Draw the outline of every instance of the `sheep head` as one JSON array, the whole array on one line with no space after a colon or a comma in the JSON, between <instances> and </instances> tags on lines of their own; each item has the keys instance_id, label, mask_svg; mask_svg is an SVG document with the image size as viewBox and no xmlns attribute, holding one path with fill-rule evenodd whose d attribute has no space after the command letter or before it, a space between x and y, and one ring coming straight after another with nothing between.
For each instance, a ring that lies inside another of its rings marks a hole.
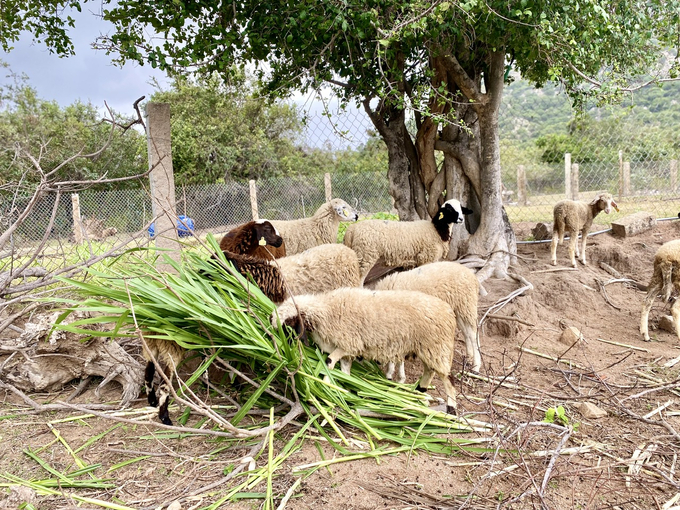
<instances>
[{"instance_id":1,"label":"sheep head","mask_svg":"<svg viewBox=\"0 0 680 510\"><path fill-rule=\"evenodd\" d=\"M593 200L590 204L592 206L597 206L598 210L602 210L608 215L613 207L619 213L619 209L617 204L610 193L599 193Z\"/></svg>"},{"instance_id":2,"label":"sheep head","mask_svg":"<svg viewBox=\"0 0 680 510\"><path fill-rule=\"evenodd\" d=\"M354 208L353 208L342 199L334 198L329 203L336 216L339 221L347 222L352 221L358 221L358 214Z\"/></svg>"},{"instance_id":3,"label":"sheep head","mask_svg":"<svg viewBox=\"0 0 680 510\"><path fill-rule=\"evenodd\" d=\"M277 248L281 246L283 240L276 228L267 220L256 220L253 231L255 238L257 239L260 246L270 245Z\"/></svg>"}]
</instances>

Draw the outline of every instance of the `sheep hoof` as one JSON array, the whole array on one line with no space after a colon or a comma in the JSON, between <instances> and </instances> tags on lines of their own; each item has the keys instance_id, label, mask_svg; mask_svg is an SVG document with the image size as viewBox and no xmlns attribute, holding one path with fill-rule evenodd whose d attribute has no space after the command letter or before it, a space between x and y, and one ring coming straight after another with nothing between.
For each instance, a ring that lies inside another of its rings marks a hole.
<instances>
[{"instance_id":1,"label":"sheep hoof","mask_svg":"<svg viewBox=\"0 0 680 510\"><path fill-rule=\"evenodd\" d=\"M416 389L421 392L424 393L428 392L426 387L421 387L419 384Z\"/></svg>"},{"instance_id":2,"label":"sheep hoof","mask_svg":"<svg viewBox=\"0 0 680 510\"><path fill-rule=\"evenodd\" d=\"M457 416L457 410L455 406L447 405L446 408L446 413L452 415Z\"/></svg>"},{"instance_id":3,"label":"sheep hoof","mask_svg":"<svg viewBox=\"0 0 680 510\"><path fill-rule=\"evenodd\" d=\"M551 265L555 266L557 265L556 260L555 261L551 261Z\"/></svg>"},{"instance_id":4,"label":"sheep hoof","mask_svg":"<svg viewBox=\"0 0 680 510\"><path fill-rule=\"evenodd\" d=\"M328 375L325 375L323 378L323 382L326 383L330 383L330 379Z\"/></svg>"},{"instance_id":5,"label":"sheep hoof","mask_svg":"<svg viewBox=\"0 0 680 510\"><path fill-rule=\"evenodd\" d=\"M161 422L166 425L172 426L173 424L169 416L164 416L162 417L161 418Z\"/></svg>"}]
</instances>

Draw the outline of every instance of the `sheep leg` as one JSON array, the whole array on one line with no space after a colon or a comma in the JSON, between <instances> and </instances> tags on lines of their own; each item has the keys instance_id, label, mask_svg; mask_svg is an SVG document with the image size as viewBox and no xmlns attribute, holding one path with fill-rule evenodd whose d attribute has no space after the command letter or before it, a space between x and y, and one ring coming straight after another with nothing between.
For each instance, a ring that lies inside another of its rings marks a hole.
<instances>
[{"instance_id":1,"label":"sheep leg","mask_svg":"<svg viewBox=\"0 0 680 510\"><path fill-rule=\"evenodd\" d=\"M640 331L645 341L650 341L648 329L648 317L653 303L657 295L661 289L661 282L655 282L650 284L649 289L643 304L641 316Z\"/></svg>"},{"instance_id":2,"label":"sheep leg","mask_svg":"<svg viewBox=\"0 0 680 510\"><path fill-rule=\"evenodd\" d=\"M569 248L569 254L570 260L572 267L576 267L575 253L576 249L577 239L577 235L571 235L570 237Z\"/></svg>"},{"instance_id":3,"label":"sheep leg","mask_svg":"<svg viewBox=\"0 0 680 510\"><path fill-rule=\"evenodd\" d=\"M456 410L457 406L456 401L456 391L453 385L450 381L447 374L438 373L438 375L442 381L446 395L447 395L446 410L447 414L456 414ZM419 391L425 392L431 383L435 373L430 367L424 364L423 374L419 383L418 388Z\"/></svg>"},{"instance_id":4,"label":"sheep leg","mask_svg":"<svg viewBox=\"0 0 680 510\"><path fill-rule=\"evenodd\" d=\"M587 233L584 229L584 231L582 231L582 238L581 245L582 243L581 254L581 261L584 266L587 264L586 259L586 249L587 237ZM578 249L576 250L576 254L577 258L579 256ZM576 244L577 248L578 248L578 243Z\"/></svg>"},{"instance_id":5,"label":"sheep leg","mask_svg":"<svg viewBox=\"0 0 680 510\"><path fill-rule=\"evenodd\" d=\"M333 370L337 362L340 361L341 363L341 371L348 374L350 373L351 364L351 360L344 358L348 355L343 349L339 348L335 348L329 355L327 359L327 366L329 370ZM324 382L329 382L330 378L326 374L323 379Z\"/></svg>"},{"instance_id":6,"label":"sheep leg","mask_svg":"<svg viewBox=\"0 0 680 510\"><path fill-rule=\"evenodd\" d=\"M678 339L680 339L680 299L676 299L676 300L671 309L671 312L675 326Z\"/></svg>"},{"instance_id":7,"label":"sheep leg","mask_svg":"<svg viewBox=\"0 0 680 510\"><path fill-rule=\"evenodd\" d=\"M398 369L398 376L396 382L403 384L406 380L405 376L404 361L400 361ZM387 368L385 373L387 380L393 380L395 369L395 362L388 362Z\"/></svg>"},{"instance_id":8,"label":"sheep leg","mask_svg":"<svg viewBox=\"0 0 680 510\"><path fill-rule=\"evenodd\" d=\"M161 422L166 425L172 425L168 410L170 397L170 393L168 385L164 380L159 387L159 405L158 416ZM173 368L169 365L165 367L164 372L170 384L172 384Z\"/></svg>"},{"instance_id":9,"label":"sheep leg","mask_svg":"<svg viewBox=\"0 0 680 510\"><path fill-rule=\"evenodd\" d=\"M155 374L155 365L152 361L148 361L145 370L145 390L147 394L147 399L150 406L156 407L158 404L158 399L155 391L153 387L153 382Z\"/></svg>"},{"instance_id":10,"label":"sheep leg","mask_svg":"<svg viewBox=\"0 0 680 510\"><path fill-rule=\"evenodd\" d=\"M461 321L459 323L459 328L464 336L466 347L466 356L472 362L471 370L477 372L481 369L481 360L480 347L477 338L476 323L468 323Z\"/></svg>"},{"instance_id":11,"label":"sheep leg","mask_svg":"<svg viewBox=\"0 0 680 510\"><path fill-rule=\"evenodd\" d=\"M560 242L559 234L556 230L555 232L554 230L551 243L551 263L552 265L556 265L556 253L558 242Z\"/></svg>"}]
</instances>

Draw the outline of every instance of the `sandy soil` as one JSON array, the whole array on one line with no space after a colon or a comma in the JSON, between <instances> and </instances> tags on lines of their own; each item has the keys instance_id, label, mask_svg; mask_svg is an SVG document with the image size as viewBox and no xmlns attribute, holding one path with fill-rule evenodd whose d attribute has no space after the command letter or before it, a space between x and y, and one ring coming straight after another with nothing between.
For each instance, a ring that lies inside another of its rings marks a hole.
<instances>
[{"instance_id":1,"label":"sandy soil","mask_svg":"<svg viewBox=\"0 0 680 510\"><path fill-rule=\"evenodd\" d=\"M663 366L680 355L680 343L675 334L657 328L661 316L669 313L669 305L657 300L650 316L652 342L643 342L638 331L641 304L645 294L635 282L646 285L651 275L653 254L663 242L680 237L680 222L661 222L654 230L623 240L603 233L588 240L589 266L557 271L549 264L549 244L520 244L515 271L534 286L500 307L522 285L516 281L487 281L479 311L484 375L494 379L461 376L463 347L461 342L453 372L460 392L459 407L465 416L490 423L492 430L471 435L488 439L486 451L465 451L450 457L413 453L335 464L302 479L285 508L292 509L459 508L644 509L677 507L663 505L680 492L680 482L674 477L680 448L680 409L678 372L680 365ZM114 488L73 492L135 508L194 508L205 508L216 498L203 489L220 480L246 455L250 445L220 449L219 439L152 434L154 427L83 416L74 420L75 412L30 413L14 394L6 394L0 419L0 471L24 478L44 479L50 476L24 453L29 447L57 470L76 470L76 456L85 464L101 463L95 475L113 480ZM322 440L308 440L303 448L289 457L274 482L275 505L298 479L291 468L336 455ZM18 508L21 501L32 501L36 508L53 509L76 508L77 502L62 495L48 497L14 492L0 499L0 508ZM548 408L562 405L571 430L543 423ZM574 345L560 342L562 330L573 325L584 337ZM221 508L263 508L263 499L242 499ZM606 412L605 418L587 418L578 410L587 402ZM60 394L30 396L41 403L62 399L74 389L70 386ZM277 437L276 446L280 449L298 428L292 426ZM558 250L558 269L567 268L566 245ZM412 381L419 372L418 362L409 362L407 372ZM621 273L620 279L603 270L599 263L605 263ZM77 401L96 402L91 387ZM112 386L106 395L112 402L121 397ZM518 226L518 238L527 234L528 225ZM142 410L146 402L140 398L133 407ZM214 491L234 481L216 485ZM264 492L261 485L250 492ZM202 498L186 499L201 492ZM97 508L86 503L79 508Z\"/></svg>"}]
</instances>

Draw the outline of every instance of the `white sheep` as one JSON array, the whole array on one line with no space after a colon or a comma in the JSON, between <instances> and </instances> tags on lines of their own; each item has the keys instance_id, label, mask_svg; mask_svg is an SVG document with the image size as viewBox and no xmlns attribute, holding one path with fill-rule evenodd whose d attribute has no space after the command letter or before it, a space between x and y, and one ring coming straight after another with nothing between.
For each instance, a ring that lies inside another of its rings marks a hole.
<instances>
[{"instance_id":1,"label":"white sheep","mask_svg":"<svg viewBox=\"0 0 680 510\"><path fill-rule=\"evenodd\" d=\"M287 255L293 255L318 245L332 243L337 243L338 228L341 221L346 222L358 220L358 214L352 207L343 200L335 198L319 207L312 217L286 221L282 220L270 221L282 237L284 241Z\"/></svg>"},{"instance_id":2,"label":"white sheep","mask_svg":"<svg viewBox=\"0 0 680 510\"><path fill-rule=\"evenodd\" d=\"M479 291L479 283L473 271L458 263L450 261L442 261L424 265L408 271L391 274L374 284L375 290L393 290L397 289L418 291L435 296L448 303L456 317L458 328L462 333L465 340L467 358L473 371L479 371L481 367L481 358L480 349L477 337L477 310ZM403 382L405 378L403 361L400 361L398 382ZM388 379L394 374L394 367L389 365L387 373Z\"/></svg>"},{"instance_id":3,"label":"white sheep","mask_svg":"<svg viewBox=\"0 0 680 510\"><path fill-rule=\"evenodd\" d=\"M288 295L309 294L315 294L343 287L359 287L361 283L358 258L353 250L341 244L323 244L306 250L301 253L281 258L276 260L284 280L284 284Z\"/></svg>"},{"instance_id":4,"label":"white sheep","mask_svg":"<svg viewBox=\"0 0 680 510\"><path fill-rule=\"evenodd\" d=\"M473 212L460 204L459 200L451 199L444 203L431 220L405 221L367 220L348 226L344 240L345 245L355 250L357 254L363 281L370 270L380 259L387 267L402 267L409 269L445 258L448 254L452 225L464 222L464 216Z\"/></svg>"},{"instance_id":5,"label":"white sheep","mask_svg":"<svg viewBox=\"0 0 680 510\"><path fill-rule=\"evenodd\" d=\"M654 258L653 267L653 273L648 286L648 291L642 309L640 331L645 341L650 341L648 329L648 316L653 303L656 298L657 294L661 293L665 302L669 301L673 287L680 292L680 240L674 240L663 244L657 251ZM676 334L680 340L680 299L677 299L671 308L671 312L676 329Z\"/></svg>"},{"instance_id":6,"label":"white sheep","mask_svg":"<svg viewBox=\"0 0 680 510\"><path fill-rule=\"evenodd\" d=\"M608 215L613 207L618 212L618 207L611 194L607 193L600 193L589 203L579 201L563 200L555 204L553 214L554 218L553 233L551 244L551 264L556 266L556 252L558 244L562 244L565 232L570 232L569 254L572 267L576 267L575 257L579 257L578 234L582 234L580 261L586 266L586 246L587 236L594 219L602 210Z\"/></svg>"},{"instance_id":7,"label":"white sheep","mask_svg":"<svg viewBox=\"0 0 680 510\"><path fill-rule=\"evenodd\" d=\"M423 362L424 369L419 384L419 390L426 391L436 373L442 381L447 398L447 412L456 412L455 390L449 378L453 361L456 320L448 304L433 296L414 291L375 291L359 288L342 288L318 295L302 295L287 300L274 311L271 318L272 323L276 328L280 322L292 327L297 331L306 331L322 351L329 354L327 362L331 370L340 359L342 372L350 373L351 358L360 357L385 363L402 361L407 355L414 354Z\"/></svg>"}]
</instances>

